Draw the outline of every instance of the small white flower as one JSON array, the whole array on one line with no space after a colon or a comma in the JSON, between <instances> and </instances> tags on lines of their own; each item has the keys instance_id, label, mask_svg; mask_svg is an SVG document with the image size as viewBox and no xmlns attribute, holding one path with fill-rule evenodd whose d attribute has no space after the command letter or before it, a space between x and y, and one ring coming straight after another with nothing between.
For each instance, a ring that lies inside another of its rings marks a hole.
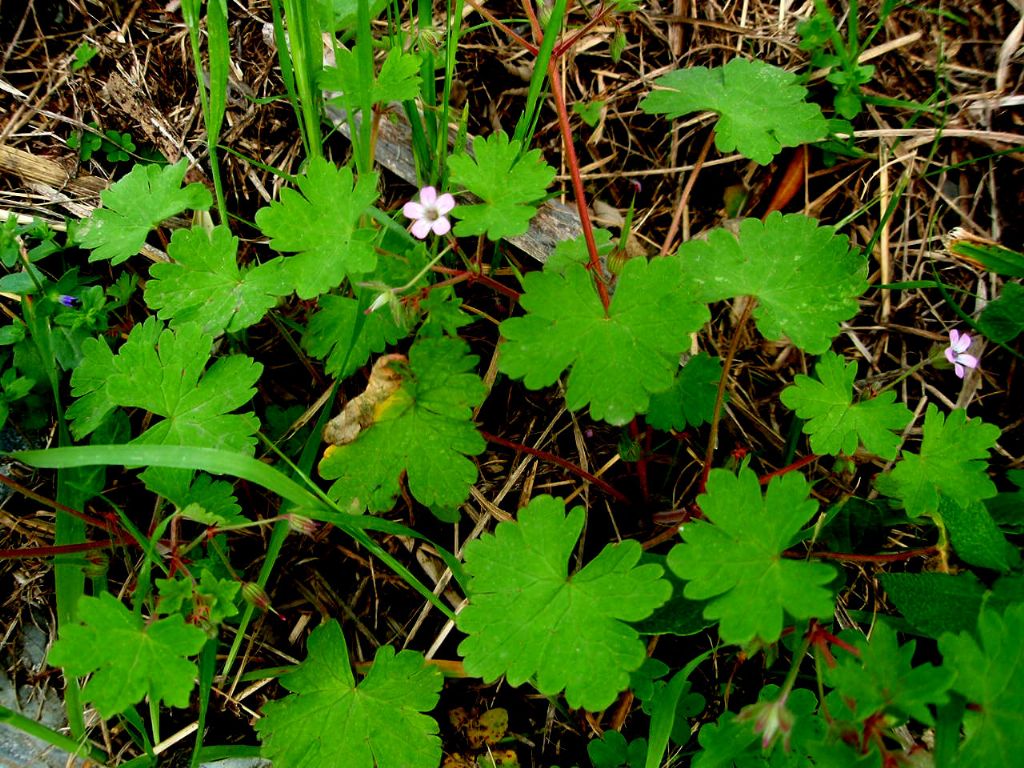
<instances>
[{"instance_id":1,"label":"small white flower","mask_svg":"<svg viewBox=\"0 0 1024 768\"><path fill-rule=\"evenodd\" d=\"M977 368L979 362L977 357L967 353L972 343L971 336L965 333L961 335L955 328L949 332L950 343L945 352L945 357L953 365L956 376L963 379L967 368L973 369Z\"/></svg>"},{"instance_id":2,"label":"small white flower","mask_svg":"<svg viewBox=\"0 0 1024 768\"><path fill-rule=\"evenodd\" d=\"M451 226L447 216L456 206L454 197L448 193L438 195L436 189L430 185L421 189L419 195L419 202L413 201L407 202L403 208L403 212L406 217L413 220L411 231L414 236L419 239L424 239L432 232L438 236L442 236L450 232Z\"/></svg>"}]
</instances>

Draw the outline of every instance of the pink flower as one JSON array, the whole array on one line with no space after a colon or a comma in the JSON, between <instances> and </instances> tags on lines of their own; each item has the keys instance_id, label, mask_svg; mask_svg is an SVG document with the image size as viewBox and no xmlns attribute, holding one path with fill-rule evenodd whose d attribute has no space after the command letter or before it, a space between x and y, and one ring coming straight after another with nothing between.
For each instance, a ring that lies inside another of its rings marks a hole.
<instances>
[{"instance_id":1,"label":"pink flower","mask_svg":"<svg viewBox=\"0 0 1024 768\"><path fill-rule=\"evenodd\" d=\"M789 694L784 694L774 701L763 701L744 707L736 718L737 721L754 721L754 732L762 735L762 748L766 750L770 748L781 735L785 751L789 751L790 737L795 720L795 715L785 706Z\"/></svg>"},{"instance_id":2,"label":"pink flower","mask_svg":"<svg viewBox=\"0 0 1024 768\"><path fill-rule=\"evenodd\" d=\"M973 369L977 368L979 361L975 356L966 353L973 341L967 333L961 334L955 329L949 332L950 342L949 346L945 351L945 357L953 365L956 376L963 379L967 368Z\"/></svg>"},{"instance_id":3,"label":"pink flower","mask_svg":"<svg viewBox=\"0 0 1024 768\"><path fill-rule=\"evenodd\" d=\"M447 217L456 205L454 197L449 192L438 196L436 189L430 185L421 189L419 195L419 202L411 201L406 203L402 210L406 217L413 220L411 231L414 236L419 239L424 239L432 232L438 236L442 236L450 231L451 225Z\"/></svg>"}]
</instances>

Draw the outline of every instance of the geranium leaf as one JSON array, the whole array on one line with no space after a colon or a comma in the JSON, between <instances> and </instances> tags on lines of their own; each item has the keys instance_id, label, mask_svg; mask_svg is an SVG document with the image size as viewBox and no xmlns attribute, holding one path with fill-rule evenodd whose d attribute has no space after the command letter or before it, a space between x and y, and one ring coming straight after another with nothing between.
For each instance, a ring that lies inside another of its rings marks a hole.
<instances>
[{"instance_id":1,"label":"geranium leaf","mask_svg":"<svg viewBox=\"0 0 1024 768\"><path fill-rule=\"evenodd\" d=\"M818 106L804 100L808 92L799 83L796 75L760 61L735 58L723 66L712 68L687 66L655 79L656 90L643 99L639 107L649 114L660 114L672 119L696 111L710 110L720 114L715 137L716 147L723 152L737 151L763 165L769 163L782 149L824 139L827 133L827 124Z\"/></svg>"},{"instance_id":2,"label":"geranium leaf","mask_svg":"<svg viewBox=\"0 0 1024 768\"><path fill-rule=\"evenodd\" d=\"M870 641L858 632L842 637L859 651L859 656L848 654L841 655L834 667L824 666L825 680L839 692L857 720L862 722L873 716L888 715L902 722L909 716L926 725L935 725L929 705L942 705L948 700L947 692L953 683L954 675L950 669L926 663L913 665L916 642L912 641L899 646L896 633L883 621L874 626Z\"/></svg>"},{"instance_id":3,"label":"geranium leaf","mask_svg":"<svg viewBox=\"0 0 1024 768\"><path fill-rule=\"evenodd\" d=\"M114 265L120 264L141 249L150 230L166 219L189 209L196 210L207 210L213 202L210 193L201 183L194 182L181 189L181 184L188 167L188 161L184 158L175 164L163 167L156 165L137 165L123 178L99 195L104 206L94 211L78 230L78 243L92 250L89 261L110 259Z\"/></svg>"},{"instance_id":4,"label":"geranium leaf","mask_svg":"<svg viewBox=\"0 0 1024 768\"><path fill-rule=\"evenodd\" d=\"M566 403L571 410L578 410L589 404L592 417L621 425L647 410L651 394L669 389L682 351L689 345L688 334L699 329L709 317L706 305L689 302L681 295L679 263L674 257L649 261L634 258L624 265L607 316L596 292L590 272L578 264L567 264L561 274L547 270L528 274L524 280L525 291L519 302L527 315L503 321L500 328L504 341L499 366L504 373L523 380L528 388L537 389L553 384L567 368L572 367L566 387Z\"/></svg>"},{"instance_id":5,"label":"geranium leaf","mask_svg":"<svg viewBox=\"0 0 1024 768\"><path fill-rule=\"evenodd\" d=\"M945 664L956 672L953 688L975 706L968 708L966 727L967 736L961 747L957 765L991 766L1014 765L1024 752L1024 709L1021 705L1021 692L1024 687L1024 605L1017 604L1008 608L1003 616L989 607L980 612L977 633L944 634L938 642Z\"/></svg>"},{"instance_id":6,"label":"geranium leaf","mask_svg":"<svg viewBox=\"0 0 1024 768\"><path fill-rule=\"evenodd\" d=\"M820 226L816 220L799 214L783 215L775 211L764 220L744 219L738 237L723 229L712 230L706 240L690 240L678 249L685 273L683 292L708 303L741 296L753 296L758 302L753 314L764 337L772 339L787 337L798 347L814 354L824 353L839 330L838 324L852 317L858 309L857 298L866 287L866 259L857 249L851 249L846 238L836 234L832 227Z\"/></svg>"},{"instance_id":7,"label":"geranium leaf","mask_svg":"<svg viewBox=\"0 0 1024 768\"><path fill-rule=\"evenodd\" d=\"M406 472L410 492L420 502L441 515L450 516L466 498L477 475L476 465L468 457L482 452L486 444L471 421L472 409L482 401L485 393L484 384L473 371L476 359L461 340L443 337L417 341L410 350L408 367L397 390L376 407L375 421L351 442L331 447L319 466L321 476L334 482L327 493L345 507L380 512L390 509L399 491L400 476Z\"/></svg>"},{"instance_id":8,"label":"geranium leaf","mask_svg":"<svg viewBox=\"0 0 1024 768\"><path fill-rule=\"evenodd\" d=\"M379 353L408 334L408 325L398 323L386 308L368 315L363 314L358 299L333 295L324 295L318 301L319 310L311 317L303 338L303 347L314 357L324 360L324 368L327 373L339 379L344 379L364 365L373 353Z\"/></svg>"},{"instance_id":9,"label":"geranium leaf","mask_svg":"<svg viewBox=\"0 0 1024 768\"><path fill-rule=\"evenodd\" d=\"M389 305L367 315L362 311L369 307L380 292L380 288L360 286L355 289L355 298L332 295L321 296L318 302L319 309L309 321L303 339L303 347L313 356L324 361L326 372L339 379L343 379L365 364L372 353L378 353L406 336L411 329L411 319L401 312L394 312ZM424 250L419 245L400 256L393 253L381 257L374 272L374 282L389 286L404 286L421 272L427 260ZM385 239L383 248L407 246L405 241L390 242ZM427 284L421 279L408 286L410 291Z\"/></svg>"},{"instance_id":10,"label":"geranium leaf","mask_svg":"<svg viewBox=\"0 0 1024 768\"><path fill-rule=\"evenodd\" d=\"M998 490L986 473L989 451L999 437L1000 429L979 419L967 419L965 409L955 409L945 419L933 403L928 405L925 418L919 455L903 451L902 458L890 472L877 478L876 483L879 489L887 495L900 500L910 517L939 511L940 496L946 496L963 506L995 496Z\"/></svg>"},{"instance_id":11,"label":"geranium leaf","mask_svg":"<svg viewBox=\"0 0 1024 768\"><path fill-rule=\"evenodd\" d=\"M1003 288L1001 295L986 306L978 320L980 330L990 339L997 342L1007 342L1016 338L1024 329L1024 286L1018 283L1008 282Z\"/></svg>"},{"instance_id":12,"label":"geranium leaf","mask_svg":"<svg viewBox=\"0 0 1024 768\"><path fill-rule=\"evenodd\" d=\"M239 268L236 259L238 241L225 226L219 226L210 231L198 228L175 231L167 249L172 262L152 264L145 290L146 303L174 328L195 321L206 333L236 332L257 323L277 302L279 296L289 293L292 288L286 284L280 268L282 262L280 258L255 267Z\"/></svg>"},{"instance_id":13,"label":"geranium leaf","mask_svg":"<svg viewBox=\"0 0 1024 768\"><path fill-rule=\"evenodd\" d=\"M436 768L442 758L437 722L425 714L436 705L443 678L437 668L425 664L422 654L407 649L396 654L393 646L380 646L366 678L356 685L343 634L336 621L332 620L316 628L309 636L307 659L280 680L291 695L263 706L264 717L255 724L262 743L262 755L271 760L276 768L306 768L310 766L346 766L350 768Z\"/></svg>"},{"instance_id":14,"label":"geranium leaf","mask_svg":"<svg viewBox=\"0 0 1024 768\"><path fill-rule=\"evenodd\" d=\"M158 609L160 613L169 614L180 612L198 626L207 626L213 631L225 619L239 612L234 602L241 586L240 582L234 579L217 577L206 568L200 570L200 579L196 581L188 576L172 579L155 579L154 582L160 594Z\"/></svg>"},{"instance_id":15,"label":"geranium leaf","mask_svg":"<svg viewBox=\"0 0 1024 768\"><path fill-rule=\"evenodd\" d=\"M77 399L68 410L73 432L79 439L95 429L109 411L118 406L142 408L162 418L133 441L137 443L208 447L252 453L259 422L252 414L233 414L229 412L247 403L255 393L253 386L263 368L247 356L235 355L219 359L206 370L211 353L212 337L203 333L196 324L188 324L175 331L165 329L154 317L133 328L127 340L115 356L101 339L89 339L83 345L84 358L71 376L72 393Z\"/></svg>"},{"instance_id":16,"label":"geranium leaf","mask_svg":"<svg viewBox=\"0 0 1024 768\"><path fill-rule=\"evenodd\" d=\"M844 364L844 360L830 351L824 354L814 368L818 381L799 373L795 378L795 383L782 391L781 400L786 406L794 410L800 418L807 420L802 430L809 435L812 450L819 454L853 454L861 442L868 451L886 459L895 459L900 440L893 430L902 430L914 415L902 403L895 403L895 392L889 390L873 398L853 402L853 386L857 370L855 361Z\"/></svg>"},{"instance_id":17,"label":"geranium leaf","mask_svg":"<svg viewBox=\"0 0 1024 768\"><path fill-rule=\"evenodd\" d=\"M185 657L198 653L206 641L206 634L197 627L186 624L182 616L178 614L146 624L109 593L101 593L99 597L83 596L78 603L79 624L63 626L59 640L53 644L48 659L50 664L61 667L71 676L92 675L83 692L86 700L92 702L104 719L119 714L148 696L153 700L175 707L187 707L197 672L196 666Z\"/></svg>"},{"instance_id":18,"label":"geranium leaf","mask_svg":"<svg viewBox=\"0 0 1024 768\"><path fill-rule=\"evenodd\" d=\"M646 421L655 428L666 431L684 429L688 426L698 426L712 420L722 368L721 360L702 352L691 358L677 373L674 384L668 390L652 395ZM726 392L722 402L729 402Z\"/></svg>"},{"instance_id":19,"label":"geranium leaf","mask_svg":"<svg viewBox=\"0 0 1024 768\"><path fill-rule=\"evenodd\" d=\"M454 231L457 236L479 235L484 234L492 241L520 235L526 232L537 209L536 202L543 198L555 174L555 170L544 162L538 149L523 153L520 141L510 141L504 132L500 131L486 138L478 138L473 144L474 157L466 153L453 155L449 161L452 181L462 186L483 201L479 204L459 204L452 213L459 220Z\"/></svg>"},{"instance_id":20,"label":"geranium leaf","mask_svg":"<svg viewBox=\"0 0 1024 768\"><path fill-rule=\"evenodd\" d=\"M707 483L707 492L696 499L706 519L688 523L680 530L685 543L675 545L668 555L668 566L688 583L683 594L696 600L709 600L704 616L720 621L719 634L725 642L745 644L755 639L772 644L781 636L784 616L800 619L831 616L834 607L832 592L827 586L835 572L826 564L783 558L783 553L815 514L818 503L808 498L809 487L801 474L794 472L772 479L763 498L756 473L744 467L736 476L723 469L712 470Z\"/></svg>"},{"instance_id":21,"label":"geranium leaf","mask_svg":"<svg viewBox=\"0 0 1024 768\"><path fill-rule=\"evenodd\" d=\"M374 230L358 226L363 213L377 200L377 173L366 174L355 180L349 168L336 166L321 158L314 158L310 162L305 176L296 179L297 190L289 188L282 189L279 200L256 212L256 223L270 239L270 246L280 252L295 252L294 256L285 259L283 267L284 278L302 299L310 299L339 286L346 277L368 273L376 268L377 258L373 245Z\"/></svg>"},{"instance_id":22,"label":"geranium leaf","mask_svg":"<svg viewBox=\"0 0 1024 768\"><path fill-rule=\"evenodd\" d=\"M659 565L637 565L643 551L638 542L630 541L608 546L577 573L569 575L568 564L584 523L584 511L577 507L566 516L562 500L541 495L519 512L517 522L501 522L494 532L468 544L465 550L466 571L471 578L467 590L471 602L459 616L458 627L469 636L458 646L468 673L491 681L503 674L514 687L532 678L539 691L552 695L564 690L569 705L597 711L609 705L629 683L629 674L644 662L644 646L635 630L624 622L641 620L669 598L671 589Z\"/></svg>"},{"instance_id":23,"label":"geranium leaf","mask_svg":"<svg viewBox=\"0 0 1024 768\"><path fill-rule=\"evenodd\" d=\"M421 61L417 55L404 53L399 47L390 49L378 73L369 84L369 96L372 104L384 103L414 99L419 94L421 81L419 73ZM320 76L320 85L324 90L340 92L343 96L330 99L344 107L347 100L353 105L360 105L365 87L360 71L358 43L352 50L341 48L337 49L335 66L325 68Z\"/></svg>"}]
</instances>

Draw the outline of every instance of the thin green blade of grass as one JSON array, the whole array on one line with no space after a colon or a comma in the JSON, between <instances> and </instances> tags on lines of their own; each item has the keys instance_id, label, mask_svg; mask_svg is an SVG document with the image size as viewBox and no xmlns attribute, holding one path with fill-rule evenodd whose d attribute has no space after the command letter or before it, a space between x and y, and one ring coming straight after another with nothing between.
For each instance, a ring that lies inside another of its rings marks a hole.
<instances>
[{"instance_id":1,"label":"thin green blade of grass","mask_svg":"<svg viewBox=\"0 0 1024 768\"><path fill-rule=\"evenodd\" d=\"M555 0L548 22L545 28L543 40L537 55L529 87L526 106L515 128L514 139L522 142L523 152L527 151L531 143L534 132L539 121L541 92L545 85L549 63L566 14L567 0Z\"/></svg>"},{"instance_id":2,"label":"thin green blade of grass","mask_svg":"<svg viewBox=\"0 0 1024 768\"><path fill-rule=\"evenodd\" d=\"M315 15L310 13L310 3L303 0L275 0L272 6L279 60L285 85L297 116L307 158L322 157L322 145L320 126L320 106L322 98L317 83L317 77L323 65L322 50L318 20Z\"/></svg>"},{"instance_id":3,"label":"thin green blade of grass","mask_svg":"<svg viewBox=\"0 0 1024 768\"><path fill-rule=\"evenodd\" d=\"M79 742L51 729L40 723L8 708L0 705L0 722L13 727L37 739L73 755L86 755L101 768L106 765L107 757L101 750L87 742Z\"/></svg>"},{"instance_id":4,"label":"thin green blade of grass","mask_svg":"<svg viewBox=\"0 0 1024 768\"><path fill-rule=\"evenodd\" d=\"M425 598L449 618L454 619L453 612L409 571L366 533L369 529L422 539L421 535L404 526L385 520L348 514L339 510L318 490L313 493L275 468L248 456L212 448L146 445L99 445L13 452L9 454L12 458L35 467L55 469L100 465L135 466L157 466L186 469L200 469L217 475L229 475L255 483L288 501L303 514L312 519L333 524L362 544Z\"/></svg>"},{"instance_id":5,"label":"thin green blade of grass","mask_svg":"<svg viewBox=\"0 0 1024 768\"><path fill-rule=\"evenodd\" d=\"M230 49L227 20L227 9L225 0L211 0L207 4L207 15L206 20L209 60L209 74L208 79L204 74L200 40L201 32L199 0L182 0L182 11L188 32L201 107L206 128L211 174L213 179L219 215L222 223L227 223L228 215L218 157L216 149L226 109L226 97Z\"/></svg>"},{"instance_id":6,"label":"thin green blade of grass","mask_svg":"<svg viewBox=\"0 0 1024 768\"><path fill-rule=\"evenodd\" d=\"M34 302L24 302L25 321L30 331L30 336L49 378L55 411L58 416L58 437L60 445L70 445L72 441L64 416L65 411L62 405L58 366L49 319L38 314ZM81 563L73 559L58 556L54 560L54 580L58 622L58 629L74 623L78 602L85 590L85 574ZM65 676L64 704L73 739L85 739L85 723L79 681L73 676ZM79 544L85 541L85 525L82 520L58 509L56 513L54 542L56 546ZM82 508L86 500L77 484L73 482L74 470L70 468L58 468L56 479L56 501L65 507Z\"/></svg>"}]
</instances>

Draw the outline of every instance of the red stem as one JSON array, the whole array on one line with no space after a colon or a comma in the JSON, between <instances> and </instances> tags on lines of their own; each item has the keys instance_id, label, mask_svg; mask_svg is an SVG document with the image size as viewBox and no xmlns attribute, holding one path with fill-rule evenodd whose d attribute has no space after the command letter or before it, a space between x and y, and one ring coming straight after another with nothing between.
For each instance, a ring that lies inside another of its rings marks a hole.
<instances>
[{"instance_id":1,"label":"red stem","mask_svg":"<svg viewBox=\"0 0 1024 768\"><path fill-rule=\"evenodd\" d=\"M447 285L452 285L465 281L470 283L479 282L492 289L507 296L518 303L521 294L517 291L482 273L466 270L458 270L441 266L434 266L432 271L442 274L446 274L452 276L447 280L431 285L430 290Z\"/></svg>"},{"instance_id":2,"label":"red stem","mask_svg":"<svg viewBox=\"0 0 1024 768\"><path fill-rule=\"evenodd\" d=\"M137 545L134 539L120 537L104 542L91 541L74 544L8 549L0 549L0 560L7 559L45 558L69 554L110 548L114 546L125 545Z\"/></svg>"},{"instance_id":3,"label":"red stem","mask_svg":"<svg viewBox=\"0 0 1024 768\"><path fill-rule=\"evenodd\" d=\"M578 158L575 151L566 105L562 91L560 78L554 58L548 62L548 71L552 94L555 104L567 162L570 172L575 200L590 258L590 265L601 301L607 314L610 304L610 296L602 278L602 269L592 225L587 208L585 193L579 167Z\"/></svg>"},{"instance_id":4,"label":"red stem","mask_svg":"<svg viewBox=\"0 0 1024 768\"><path fill-rule=\"evenodd\" d=\"M775 477L781 476L789 472L794 471L803 467L819 458L817 454L811 454L800 459L786 466L762 476L760 479L760 485L766 485Z\"/></svg>"},{"instance_id":5,"label":"red stem","mask_svg":"<svg viewBox=\"0 0 1024 768\"><path fill-rule=\"evenodd\" d=\"M899 562L912 559L916 557L925 557L939 553L939 549L933 546L914 550L909 550L899 553L889 554L867 555L848 553L818 552L810 552L810 557L851 562L878 563L884 563ZM806 554L793 551L788 551L783 554L788 557L803 558Z\"/></svg>"},{"instance_id":6,"label":"red stem","mask_svg":"<svg viewBox=\"0 0 1024 768\"><path fill-rule=\"evenodd\" d=\"M0 474L0 482L26 497L55 510L66 513L83 521L87 524L101 529L110 533L119 533L114 525L100 518L96 518L47 498L23 486L5 475Z\"/></svg>"},{"instance_id":7,"label":"red stem","mask_svg":"<svg viewBox=\"0 0 1024 768\"><path fill-rule=\"evenodd\" d=\"M520 443L513 442L481 430L480 434L488 441L511 449L529 454L562 467L600 488L617 500L624 502L628 502L628 497L605 481L570 462L549 452L527 446Z\"/></svg>"}]
</instances>

